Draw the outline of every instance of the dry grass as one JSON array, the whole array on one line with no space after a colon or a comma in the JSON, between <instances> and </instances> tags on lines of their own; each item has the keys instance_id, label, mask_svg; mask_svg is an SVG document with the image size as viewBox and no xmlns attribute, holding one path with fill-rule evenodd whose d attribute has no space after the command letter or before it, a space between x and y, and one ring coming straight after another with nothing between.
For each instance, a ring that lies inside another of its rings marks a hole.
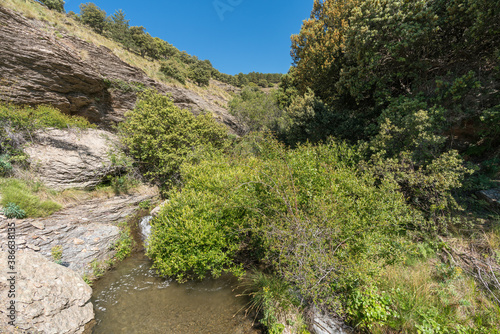
<instances>
[{"instance_id":1,"label":"dry grass","mask_svg":"<svg viewBox=\"0 0 500 334\"><path fill-rule=\"evenodd\" d=\"M437 333L442 333L438 328L458 331L465 328L478 330L485 333L498 330L500 315L498 308L476 283L474 279L459 266L447 265L435 258L410 266L393 266L385 268L381 277L381 288L390 293L396 315L389 323L390 327L400 330L405 333L416 333L418 329L425 333L425 328L432 328ZM384 329L379 329L381 333L388 332Z\"/></svg>"}]
</instances>

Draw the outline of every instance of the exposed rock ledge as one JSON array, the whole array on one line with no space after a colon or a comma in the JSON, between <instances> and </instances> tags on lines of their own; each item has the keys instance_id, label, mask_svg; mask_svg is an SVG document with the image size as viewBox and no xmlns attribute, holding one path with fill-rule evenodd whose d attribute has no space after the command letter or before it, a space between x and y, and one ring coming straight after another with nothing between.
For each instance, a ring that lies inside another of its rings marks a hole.
<instances>
[{"instance_id":1,"label":"exposed rock ledge","mask_svg":"<svg viewBox=\"0 0 500 334\"><path fill-rule=\"evenodd\" d=\"M31 165L45 185L51 188L59 190L71 188L92 188L101 183L105 176L115 174L119 168L111 163L110 154L118 144L118 138L113 134L107 131L92 129L85 130L73 129L47 129L33 134L34 142L24 149L30 158Z\"/></svg>"},{"instance_id":2,"label":"exposed rock ledge","mask_svg":"<svg viewBox=\"0 0 500 334\"><path fill-rule=\"evenodd\" d=\"M132 87L138 85L148 88L153 88L162 93L169 93L177 106L188 109L197 114L205 110L211 112L217 120L228 126L231 132L240 133L241 129L235 118L224 108L219 105L218 97L206 98L186 88L167 85L151 79L143 71L124 62L109 49L80 39L65 31L64 25L75 24L69 20L63 19L56 29L50 23L27 18L2 6L0 1L0 99L17 104L27 104L32 105L47 104L52 105L69 114L84 116L92 122L108 128L124 119L124 113L134 108L137 93L135 89L113 89L109 83L119 82Z\"/></svg>"},{"instance_id":3,"label":"exposed rock ledge","mask_svg":"<svg viewBox=\"0 0 500 334\"><path fill-rule=\"evenodd\" d=\"M7 240L7 222L16 222L16 243L20 249L30 249L39 253L48 259L52 259L51 251L54 246L62 245L63 251L62 262L80 275L92 272L89 264L93 261L104 261L114 256L115 252L112 248L119 238L120 231L116 224L127 219L125 218L134 214L140 202L153 198L156 194L152 191L147 194L135 194L119 196L109 199L97 199L67 208L47 218L37 219L11 220L0 217L0 240ZM3 241L0 245L0 250L6 251L7 245Z\"/></svg>"},{"instance_id":4,"label":"exposed rock ledge","mask_svg":"<svg viewBox=\"0 0 500 334\"><path fill-rule=\"evenodd\" d=\"M8 256L6 252L0 252L0 333L23 333L64 334L83 333L86 325L92 321L94 317L93 307L90 301L92 290L77 273L67 268L49 261L39 254L29 251L18 251L16 255L16 269L15 286L16 294L15 299L16 315L15 324L17 329L7 324L10 320L7 313L10 301L8 294L10 287L7 283L9 278L7 264Z\"/></svg>"}]
</instances>

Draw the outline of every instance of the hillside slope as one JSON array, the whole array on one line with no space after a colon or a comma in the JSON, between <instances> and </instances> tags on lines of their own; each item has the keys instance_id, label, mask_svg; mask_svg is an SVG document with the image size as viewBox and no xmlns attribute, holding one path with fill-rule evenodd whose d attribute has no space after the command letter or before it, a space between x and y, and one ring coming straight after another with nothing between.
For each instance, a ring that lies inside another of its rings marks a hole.
<instances>
[{"instance_id":1,"label":"hillside slope","mask_svg":"<svg viewBox=\"0 0 500 334\"><path fill-rule=\"evenodd\" d=\"M176 105L190 110L196 114L203 111L210 111L218 121L228 126L233 133L239 133L239 126L236 121L224 108L230 95L227 91L233 91L233 87L213 82L209 90L196 89L197 91L183 87L163 83L149 77L144 71L125 62L106 46L93 44L78 37L64 26L73 27L77 24L70 18L61 15L61 25L33 18L29 18L0 4L0 67L0 100L17 104L27 104L31 105L48 104L55 106L65 113L84 116L94 123L108 127L123 119L124 113L134 107L137 92L147 88L153 88L162 93L170 93Z\"/></svg>"}]
</instances>

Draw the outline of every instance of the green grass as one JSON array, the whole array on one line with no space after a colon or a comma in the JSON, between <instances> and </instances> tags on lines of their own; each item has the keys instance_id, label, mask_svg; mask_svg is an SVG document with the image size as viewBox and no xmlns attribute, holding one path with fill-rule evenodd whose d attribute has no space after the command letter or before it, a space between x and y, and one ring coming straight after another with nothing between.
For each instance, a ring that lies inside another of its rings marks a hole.
<instances>
[{"instance_id":1,"label":"green grass","mask_svg":"<svg viewBox=\"0 0 500 334\"><path fill-rule=\"evenodd\" d=\"M1 205L5 207L10 203L16 203L21 209L25 211L28 217L44 217L48 216L62 208L60 204L50 200L41 200L39 196L36 193L37 184L30 184L24 181L12 178L0 178L0 183Z\"/></svg>"},{"instance_id":2,"label":"green grass","mask_svg":"<svg viewBox=\"0 0 500 334\"><path fill-rule=\"evenodd\" d=\"M45 128L60 128L73 127L86 129L87 128L95 128L96 126L90 123L84 117L66 115L57 109L49 106L38 106L34 108L26 106L24 107L15 106L10 104L0 104L0 123L7 123L12 127L21 130L31 130Z\"/></svg>"}]
</instances>

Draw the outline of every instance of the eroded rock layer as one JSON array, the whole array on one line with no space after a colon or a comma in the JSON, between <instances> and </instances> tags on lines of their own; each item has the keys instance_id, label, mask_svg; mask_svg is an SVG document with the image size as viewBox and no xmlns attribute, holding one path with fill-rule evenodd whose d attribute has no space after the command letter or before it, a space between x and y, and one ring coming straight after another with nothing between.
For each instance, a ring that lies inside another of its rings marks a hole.
<instances>
[{"instance_id":1,"label":"eroded rock layer","mask_svg":"<svg viewBox=\"0 0 500 334\"><path fill-rule=\"evenodd\" d=\"M149 78L143 71L124 62L109 49L103 46L98 46L65 33L61 26L56 33L49 23L27 18L0 5L0 100L21 104L33 105L44 104L52 105L69 114L84 116L94 123L107 128L124 119L124 113L134 107L138 90L145 88L153 88L162 93L169 93L177 106L191 110L195 114L205 111L211 112L217 120L228 126L231 132L239 133L240 129L235 119L223 108L209 98L205 98L194 92L182 87L169 86Z\"/></svg>"}]
</instances>

